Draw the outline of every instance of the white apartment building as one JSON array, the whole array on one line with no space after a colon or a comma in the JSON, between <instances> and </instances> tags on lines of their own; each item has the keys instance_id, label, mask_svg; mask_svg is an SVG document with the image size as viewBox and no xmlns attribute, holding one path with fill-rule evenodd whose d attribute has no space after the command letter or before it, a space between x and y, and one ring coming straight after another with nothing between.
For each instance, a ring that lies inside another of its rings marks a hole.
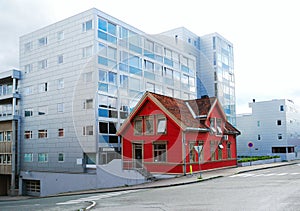
<instances>
[{"instance_id":1,"label":"white apartment building","mask_svg":"<svg viewBox=\"0 0 300 211\"><path fill-rule=\"evenodd\" d=\"M194 56L182 51L175 46L164 42L94 8L33 32L20 37L20 66L22 70L22 81L20 85L20 92L22 96L21 156L20 193L42 196L67 191L123 185L138 181L145 182L137 175L122 179L120 174L104 173L100 166L120 157L121 149L121 143L115 133L146 90L184 99L196 99L196 60Z\"/></svg>"},{"instance_id":2,"label":"white apartment building","mask_svg":"<svg viewBox=\"0 0 300 211\"><path fill-rule=\"evenodd\" d=\"M22 72L22 78L19 88L22 98L21 103L22 121L20 132L21 136L19 193L24 194L44 196L61 192L88 189L128 185L145 182L145 178L136 171L124 171L116 159L120 159L121 149L121 142L115 133L127 117L146 90L181 99L197 99L197 88L200 82L201 62L199 51L201 38L185 29L181 28L157 35L149 35L97 9L93 8L86 11L20 37L20 68ZM211 43L215 43L215 47L222 43L212 40L217 39L212 36ZM212 65L214 56L209 56L211 61ZM207 84L216 82L215 78ZM185 33L176 33L181 29ZM206 53L214 55L212 51Z\"/></svg>"},{"instance_id":3,"label":"white apartment building","mask_svg":"<svg viewBox=\"0 0 300 211\"><path fill-rule=\"evenodd\" d=\"M256 102L253 99L253 102L248 104L252 110L252 114L245 114L237 115L237 126L241 132L241 134L238 138L237 143L237 150L238 156L246 156L279 155L282 160L291 160L300 158L300 118L299 107L295 105L293 101L285 99L277 99L275 100ZM253 143L253 147L249 147L249 143Z\"/></svg>"}]
</instances>

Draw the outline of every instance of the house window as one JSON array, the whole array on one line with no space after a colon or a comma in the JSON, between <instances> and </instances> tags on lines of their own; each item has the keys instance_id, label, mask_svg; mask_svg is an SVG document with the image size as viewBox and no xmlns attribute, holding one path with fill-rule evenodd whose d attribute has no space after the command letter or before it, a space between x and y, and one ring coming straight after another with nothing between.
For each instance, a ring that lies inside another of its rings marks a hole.
<instances>
[{"instance_id":1,"label":"house window","mask_svg":"<svg viewBox=\"0 0 300 211\"><path fill-rule=\"evenodd\" d=\"M39 84L39 91L40 93L45 92L47 92L48 88L48 84L46 83L41 83L43 84Z\"/></svg>"},{"instance_id":2,"label":"house window","mask_svg":"<svg viewBox=\"0 0 300 211\"><path fill-rule=\"evenodd\" d=\"M146 135L150 135L154 134L154 121L153 117L149 116L146 116L145 119L145 133Z\"/></svg>"},{"instance_id":3,"label":"house window","mask_svg":"<svg viewBox=\"0 0 300 211\"><path fill-rule=\"evenodd\" d=\"M38 130L38 138L40 139L47 138L47 130L43 129L42 130Z\"/></svg>"},{"instance_id":4,"label":"house window","mask_svg":"<svg viewBox=\"0 0 300 211\"><path fill-rule=\"evenodd\" d=\"M280 105L280 111L284 111L284 105Z\"/></svg>"},{"instance_id":5,"label":"house window","mask_svg":"<svg viewBox=\"0 0 300 211\"><path fill-rule=\"evenodd\" d=\"M57 82L57 89L61 89L64 88L64 79L58 79Z\"/></svg>"},{"instance_id":6,"label":"house window","mask_svg":"<svg viewBox=\"0 0 300 211\"><path fill-rule=\"evenodd\" d=\"M43 37L39 39L38 40L38 45L39 47L47 45L47 37Z\"/></svg>"},{"instance_id":7,"label":"house window","mask_svg":"<svg viewBox=\"0 0 300 211\"><path fill-rule=\"evenodd\" d=\"M190 163L197 162L197 152L194 147L195 146L197 146L196 142L193 142L189 144L189 159Z\"/></svg>"},{"instance_id":8,"label":"house window","mask_svg":"<svg viewBox=\"0 0 300 211\"><path fill-rule=\"evenodd\" d=\"M58 156L58 162L64 162L64 154L63 153L59 153Z\"/></svg>"},{"instance_id":9,"label":"house window","mask_svg":"<svg viewBox=\"0 0 300 211\"><path fill-rule=\"evenodd\" d=\"M25 117L28 117L33 116L33 109L25 109L24 114Z\"/></svg>"},{"instance_id":10,"label":"house window","mask_svg":"<svg viewBox=\"0 0 300 211\"><path fill-rule=\"evenodd\" d=\"M257 121L257 127L260 127L260 121Z\"/></svg>"},{"instance_id":11,"label":"house window","mask_svg":"<svg viewBox=\"0 0 300 211\"><path fill-rule=\"evenodd\" d=\"M217 135L222 135L223 134L222 129L222 119L218 119L220 118L216 119L217 131Z\"/></svg>"},{"instance_id":12,"label":"house window","mask_svg":"<svg viewBox=\"0 0 300 211\"><path fill-rule=\"evenodd\" d=\"M259 134L258 133L257 140L261 140L261 135Z\"/></svg>"},{"instance_id":13,"label":"house window","mask_svg":"<svg viewBox=\"0 0 300 211\"><path fill-rule=\"evenodd\" d=\"M278 126L282 125L282 124L281 120L277 120L277 124Z\"/></svg>"},{"instance_id":14,"label":"house window","mask_svg":"<svg viewBox=\"0 0 300 211\"><path fill-rule=\"evenodd\" d=\"M218 148L218 160L222 160L223 158L223 148L224 148L222 144L223 143L219 143Z\"/></svg>"},{"instance_id":15,"label":"house window","mask_svg":"<svg viewBox=\"0 0 300 211\"><path fill-rule=\"evenodd\" d=\"M60 113L64 112L64 103L58 103L57 106L57 112Z\"/></svg>"},{"instance_id":16,"label":"house window","mask_svg":"<svg viewBox=\"0 0 300 211\"><path fill-rule=\"evenodd\" d=\"M32 49L32 42L28 42L24 44L24 48L25 52L31 51Z\"/></svg>"},{"instance_id":17,"label":"house window","mask_svg":"<svg viewBox=\"0 0 300 211\"><path fill-rule=\"evenodd\" d=\"M227 157L229 160L232 156L231 155L231 143L229 142L227 142Z\"/></svg>"},{"instance_id":18,"label":"house window","mask_svg":"<svg viewBox=\"0 0 300 211\"><path fill-rule=\"evenodd\" d=\"M93 99L86 99L84 103L84 109L93 109Z\"/></svg>"},{"instance_id":19,"label":"house window","mask_svg":"<svg viewBox=\"0 0 300 211\"><path fill-rule=\"evenodd\" d=\"M24 134L24 138L27 139L32 139L33 133L32 131L25 131Z\"/></svg>"},{"instance_id":20,"label":"house window","mask_svg":"<svg viewBox=\"0 0 300 211\"><path fill-rule=\"evenodd\" d=\"M43 60L38 61L38 69L40 70L48 68L47 67L47 59L43 59Z\"/></svg>"},{"instance_id":21,"label":"house window","mask_svg":"<svg viewBox=\"0 0 300 211\"><path fill-rule=\"evenodd\" d=\"M211 157L211 161L212 161L216 160L216 152L215 154L216 150L215 141L210 141L210 147Z\"/></svg>"},{"instance_id":22,"label":"house window","mask_svg":"<svg viewBox=\"0 0 300 211\"><path fill-rule=\"evenodd\" d=\"M93 28L93 24L92 20L88 20L90 21L87 21L83 23L82 24L82 31L85 32L91 30Z\"/></svg>"},{"instance_id":23,"label":"house window","mask_svg":"<svg viewBox=\"0 0 300 211\"><path fill-rule=\"evenodd\" d=\"M158 142L160 143L155 143L153 144L154 150L154 162L166 162L166 153L167 143L165 142Z\"/></svg>"},{"instance_id":24,"label":"house window","mask_svg":"<svg viewBox=\"0 0 300 211\"><path fill-rule=\"evenodd\" d=\"M25 153L24 156L24 162L33 162L33 153Z\"/></svg>"},{"instance_id":25,"label":"house window","mask_svg":"<svg viewBox=\"0 0 300 211\"><path fill-rule=\"evenodd\" d=\"M64 137L64 130L65 129L62 128L58 129L58 137Z\"/></svg>"},{"instance_id":26,"label":"house window","mask_svg":"<svg viewBox=\"0 0 300 211\"><path fill-rule=\"evenodd\" d=\"M215 134L217 132L216 129L216 121L215 120L217 119L213 118L210 118L210 129L212 134Z\"/></svg>"},{"instance_id":27,"label":"house window","mask_svg":"<svg viewBox=\"0 0 300 211\"><path fill-rule=\"evenodd\" d=\"M63 55L58 55L57 58L57 62L58 64L62 64L64 60L63 57Z\"/></svg>"},{"instance_id":28,"label":"house window","mask_svg":"<svg viewBox=\"0 0 300 211\"><path fill-rule=\"evenodd\" d=\"M48 154L46 153L38 153L38 162L48 162Z\"/></svg>"},{"instance_id":29,"label":"house window","mask_svg":"<svg viewBox=\"0 0 300 211\"><path fill-rule=\"evenodd\" d=\"M4 140L4 132L1 131L0 134L0 142L3 142Z\"/></svg>"},{"instance_id":30,"label":"house window","mask_svg":"<svg viewBox=\"0 0 300 211\"><path fill-rule=\"evenodd\" d=\"M157 134L165 134L166 132L166 118L164 117L157 117L157 129L156 127L157 131Z\"/></svg>"},{"instance_id":31,"label":"house window","mask_svg":"<svg viewBox=\"0 0 300 211\"><path fill-rule=\"evenodd\" d=\"M64 39L64 31L61 31L57 32L57 40L59 41Z\"/></svg>"},{"instance_id":32,"label":"house window","mask_svg":"<svg viewBox=\"0 0 300 211\"><path fill-rule=\"evenodd\" d=\"M143 130L142 123L143 122L142 119L137 119L135 120L134 121L134 134L137 135L141 135L142 133L142 128Z\"/></svg>"},{"instance_id":33,"label":"house window","mask_svg":"<svg viewBox=\"0 0 300 211\"><path fill-rule=\"evenodd\" d=\"M25 73L30 73L32 70L32 64L26 64L24 67Z\"/></svg>"},{"instance_id":34,"label":"house window","mask_svg":"<svg viewBox=\"0 0 300 211\"><path fill-rule=\"evenodd\" d=\"M278 140L282 140L283 138L282 134L278 134L277 138L278 136Z\"/></svg>"},{"instance_id":35,"label":"house window","mask_svg":"<svg viewBox=\"0 0 300 211\"><path fill-rule=\"evenodd\" d=\"M93 126L91 125L87 126L84 126L83 129L83 135L86 136L93 135Z\"/></svg>"}]
</instances>

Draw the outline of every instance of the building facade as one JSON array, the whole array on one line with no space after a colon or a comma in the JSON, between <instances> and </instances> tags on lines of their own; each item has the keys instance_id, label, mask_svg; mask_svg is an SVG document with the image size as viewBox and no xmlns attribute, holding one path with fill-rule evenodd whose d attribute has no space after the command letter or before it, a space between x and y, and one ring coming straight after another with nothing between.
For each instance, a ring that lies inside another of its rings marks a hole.
<instances>
[{"instance_id":1,"label":"building facade","mask_svg":"<svg viewBox=\"0 0 300 211\"><path fill-rule=\"evenodd\" d=\"M279 155L282 160L291 160L300 158L300 121L299 108L291 100L283 99L257 102L254 101L248 104L252 110L252 114L242 114L237 116L237 125L242 133L238 138L237 144L238 156L245 156ZM251 142L254 146L252 147L247 146Z\"/></svg>"},{"instance_id":2,"label":"building facade","mask_svg":"<svg viewBox=\"0 0 300 211\"><path fill-rule=\"evenodd\" d=\"M17 70L8 70L0 73L0 195L15 195L17 194L16 190L18 190L18 181L20 166L19 150L20 144L20 134L19 134L21 122L21 116L19 112L20 105L20 101L21 97L18 90L19 86L19 82L21 78L21 72Z\"/></svg>"},{"instance_id":3,"label":"building facade","mask_svg":"<svg viewBox=\"0 0 300 211\"><path fill-rule=\"evenodd\" d=\"M237 166L236 147L236 136L241 133L226 120L226 116L217 98L212 98L204 97L200 99L188 100L182 100L162 95L146 92L134 110L118 132L122 138L122 157L124 169L144 169L152 174L184 174L194 171L198 172L202 170L232 166Z\"/></svg>"},{"instance_id":4,"label":"building facade","mask_svg":"<svg viewBox=\"0 0 300 211\"><path fill-rule=\"evenodd\" d=\"M96 166L105 164L116 158L120 158L121 148L121 143L116 131L128 116L146 90L184 99L196 99L196 57L182 51L175 45L164 42L156 36L151 36L94 8L87 11L20 37L20 65L23 77L20 86L20 91L22 95L22 113L23 119L20 131L22 140L21 149L21 167L20 194L45 195L50 193L40 188L49 186L49 182L53 177L50 173L58 174L62 181L75 173L82 175L93 173L95 177L100 177ZM56 190L51 190L52 195Z\"/></svg>"},{"instance_id":5,"label":"building facade","mask_svg":"<svg viewBox=\"0 0 300 211\"><path fill-rule=\"evenodd\" d=\"M218 33L214 33L206 35L200 37L183 27L180 27L160 34L165 35L164 40L166 42L170 42L174 45L178 46L182 51L187 52L195 56L197 67L197 98L201 98L201 96L207 95L211 97L217 97L222 105L228 121L234 125L236 124L236 109L235 86L234 63L233 44Z\"/></svg>"}]
</instances>

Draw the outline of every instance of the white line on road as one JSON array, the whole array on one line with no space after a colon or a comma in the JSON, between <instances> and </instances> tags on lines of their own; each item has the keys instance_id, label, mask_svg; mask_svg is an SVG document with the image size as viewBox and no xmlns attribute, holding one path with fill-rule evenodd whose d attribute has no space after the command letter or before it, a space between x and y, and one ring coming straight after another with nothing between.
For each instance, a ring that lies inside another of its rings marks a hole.
<instances>
[{"instance_id":1,"label":"white line on road","mask_svg":"<svg viewBox=\"0 0 300 211\"><path fill-rule=\"evenodd\" d=\"M56 205L61 205L76 204L81 203L87 201L96 201L102 199L111 197L115 196L119 196L125 194L139 191L137 190L130 190L128 191L112 192L110 193L102 194L94 196L87 197L81 198L75 200L71 200L64 202L56 203Z\"/></svg>"}]
</instances>

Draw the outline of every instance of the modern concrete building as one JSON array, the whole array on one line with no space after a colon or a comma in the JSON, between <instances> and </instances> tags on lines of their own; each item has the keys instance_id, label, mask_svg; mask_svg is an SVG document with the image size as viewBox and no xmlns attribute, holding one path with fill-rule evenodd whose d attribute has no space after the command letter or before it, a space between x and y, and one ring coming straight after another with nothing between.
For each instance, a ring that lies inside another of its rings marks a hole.
<instances>
[{"instance_id":1,"label":"modern concrete building","mask_svg":"<svg viewBox=\"0 0 300 211\"><path fill-rule=\"evenodd\" d=\"M22 137L20 193L39 195L46 195L58 192L55 188L63 184L70 187L66 191L92 187L79 183L74 175L79 174L81 178L93 176L99 180L104 178L99 173L98 166L120 157L121 143L115 133L143 94L145 90L185 99L196 99L196 60L194 56L182 51L175 46L164 42L96 9L91 9L84 12L20 37L20 66L24 72L20 89L22 96L22 114L24 118L21 130ZM57 182L52 183L53 174L57 174ZM119 184L111 178L110 185ZM102 187L99 183L93 187ZM47 191L42 187L50 187Z\"/></svg>"},{"instance_id":2,"label":"modern concrete building","mask_svg":"<svg viewBox=\"0 0 300 211\"><path fill-rule=\"evenodd\" d=\"M238 138L237 145L237 151L239 156L272 155L279 155L284 160L300 159L300 120L299 107L294 104L293 101L285 99L274 100L257 102L254 101L248 105L252 108L252 114L242 114L237 116L237 126L241 132L241 134ZM249 147L249 143L252 143L253 147Z\"/></svg>"},{"instance_id":3,"label":"modern concrete building","mask_svg":"<svg viewBox=\"0 0 300 211\"><path fill-rule=\"evenodd\" d=\"M20 133L21 117L19 112L20 100L20 95L18 91L19 83L21 76L21 72L17 70L11 70L7 71L0 72L0 195L13 195L17 194L16 190L18 190L18 179L20 167L19 151L20 143Z\"/></svg>"},{"instance_id":4,"label":"modern concrete building","mask_svg":"<svg viewBox=\"0 0 300 211\"><path fill-rule=\"evenodd\" d=\"M171 39L168 34L149 35L111 16L94 8L20 37L20 67L22 71L22 81L19 89L22 96L22 113L23 119L20 131L22 140L21 148L20 194L27 194L43 196L60 192L131 184L137 181L143 182L142 176L128 171L123 178L124 171L112 174L108 172L104 174L103 169L109 165L120 167L113 159L119 159L121 151L121 142L116 132L140 99L146 90L157 93L186 100L197 98L197 86L200 75L201 61L199 52L200 46L200 37L186 31L194 37L186 39L178 35Z\"/></svg>"}]
</instances>

